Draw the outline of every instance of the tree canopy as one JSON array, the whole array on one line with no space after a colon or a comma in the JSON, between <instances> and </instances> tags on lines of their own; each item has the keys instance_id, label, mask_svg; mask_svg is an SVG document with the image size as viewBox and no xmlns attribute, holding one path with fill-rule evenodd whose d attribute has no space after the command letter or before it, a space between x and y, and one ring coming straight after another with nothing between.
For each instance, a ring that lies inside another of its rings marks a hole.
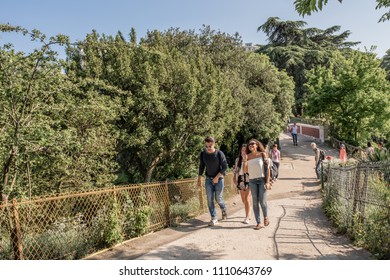
<instances>
[{"instance_id":1,"label":"tree canopy","mask_svg":"<svg viewBox=\"0 0 390 280\"><path fill-rule=\"evenodd\" d=\"M344 53L337 51L333 53L334 58L332 63L328 67L321 66L317 67L311 71L307 85L309 92L306 104L306 111L310 116L325 117L332 125L332 134L337 137L344 140L357 145L364 145L371 135L387 135L390 130L390 87L386 77L386 72L379 66L380 61L371 53L364 53L352 50Z\"/></svg>"},{"instance_id":2,"label":"tree canopy","mask_svg":"<svg viewBox=\"0 0 390 280\"><path fill-rule=\"evenodd\" d=\"M269 44L260 46L258 52L268 55L275 66L280 70L284 70L294 79L295 85L295 114L301 116L304 114L302 105L305 100L306 92L304 85L306 81L306 71L310 70L318 65L324 65L328 63L331 56L332 51L338 49L340 50L347 49L360 43L346 41L351 32L347 30L338 34L341 28L340 26L333 26L324 30L316 28L304 28L307 23L303 21L282 21L276 17L270 17L264 24L258 27L257 31L263 31L268 37Z\"/></svg>"},{"instance_id":3,"label":"tree canopy","mask_svg":"<svg viewBox=\"0 0 390 280\"><path fill-rule=\"evenodd\" d=\"M295 7L299 14L303 16L308 15L315 11L316 12L320 10L320 12L323 8L328 2L328 0L295 0L294 3ZM375 9L390 8L390 0L376 0L376 5ZM379 20L379 22L383 22L389 20L390 20L390 9L389 11L383 14ZM344 1L342 0L336 0L341 3Z\"/></svg>"},{"instance_id":4,"label":"tree canopy","mask_svg":"<svg viewBox=\"0 0 390 280\"><path fill-rule=\"evenodd\" d=\"M30 54L14 51L11 45L7 44L0 48L0 109L2 113L0 117L0 157L2 176L0 192L5 200L8 195L15 196L29 196L40 193L60 191L64 188L80 189L90 186L103 186L113 180L116 163L113 159L115 144L112 138L106 138L106 134L113 134L112 121L115 117L116 109L112 107L109 100L104 100L93 91L83 92L63 74L61 64L51 46L55 44L68 44L67 36L60 35L48 39L37 30L29 31L20 27L13 27L9 25L0 25L1 30L5 32L20 32L36 41L40 42L40 46Z\"/></svg>"},{"instance_id":5,"label":"tree canopy","mask_svg":"<svg viewBox=\"0 0 390 280\"><path fill-rule=\"evenodd\" d=\"M162 32L157 30L151 31L137 43L136 33L134 29L129 32L128 39L119 31L115 36L100 34L94 30L81 41L71 43L66 36L60 35L47 40L43 33L9 25L1 25L1 32L16 32L39 41L42 47L29 54L15 51L10 43L0 49L0 111L0 154L3 180L0 191L4 197L27 196L71 190L97 188L113 184L163 180L194 176L199 162L199 156L205 135L213 135L230 160L234 159L239 141L244 141L251 137L262 139L275 139L282 130L291 110L293 99L293 83L286 73L275 68L266 56L245 52L238 34L230 35L215 31L206 26L198 33L173 29ZM57 43L66 45L66 60L59 60L51 46Z\"/></svg>"}]
</instances>

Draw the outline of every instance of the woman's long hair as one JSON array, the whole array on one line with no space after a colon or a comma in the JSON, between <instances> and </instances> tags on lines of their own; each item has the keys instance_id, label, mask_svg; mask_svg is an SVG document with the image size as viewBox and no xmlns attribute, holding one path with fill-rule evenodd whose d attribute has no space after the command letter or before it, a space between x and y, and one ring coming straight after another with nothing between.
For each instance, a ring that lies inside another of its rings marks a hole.
<instances>
[{"instance_id":1,"label":"woman's long hair","mask_svg":"<svg viewBox=\"0 0 390 280\"><path fill-rule=\"evenodd\" d=\"M247 149L247 144L243 144L240 149L239 152L238 159L237 168L241 168L243 158L242 157L242 152L241 152L244 147Z\"/></svg>"},{"instance_id":2,"label":"woman's long hair","mask_svg":"<svg viewBox=\"0 0 390 280\"><path fill-rule=\"evenodd\" d=\"M249 143L254 142L257 144L257 150L258 152L262 152L266 153L266 151L263 145L259 140L255 139L252 139L248 141L248 144L246 148L246 152L248 155L251 151L249 149Z\"/></svg>"}]
</instances>

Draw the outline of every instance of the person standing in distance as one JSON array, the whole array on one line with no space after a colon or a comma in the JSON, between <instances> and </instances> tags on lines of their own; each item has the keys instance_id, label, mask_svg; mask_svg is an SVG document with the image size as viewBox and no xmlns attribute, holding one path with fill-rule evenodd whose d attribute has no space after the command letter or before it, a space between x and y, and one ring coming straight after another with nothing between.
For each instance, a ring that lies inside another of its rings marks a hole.
<instances>
[{"instance_id":1,"label":"person standing in distance","mask_svg":"<svg viewBox=\"0 0 390 280\"><path fill-rule=\"evenodd\" d=\"M204 139L205 145L205 150L200 153L199 164L198 182L198 186L201 187L202 185L202 175L206 169L205 185L207 200L208 207L211 217L209 224L209 226L215 226L218 222L217 214L214 202L214 198L221 209L222 213L222 220L227 218L226 206L223 197L224 182L224 178L227 167L227 163L226 158L223 152L215 149L215 141L213 137L209 136Z\"/></svg>"},{"instance_id":2,"label":"person standing in distance","mask_svg":"<svg viewBox=\"0 0 390 280\"><path fill-rule=\"evenodd\" d=\"M295 146L299 145L297 143L297 126L295 122L292 127L290 129L293 141L293 145Z\"/></svg>"},{"instance_id":3,"label":"person standing in distance","mask_svg":"<svg viewBox=\"0 0 390 280\"><path fill-rule=\"evenodd\" d=\"M344 144L342 144L340 145L340 149L339 158L341 163L344 164L347 162L347 155L346 148Z\"/></svg>"}]
</instances>

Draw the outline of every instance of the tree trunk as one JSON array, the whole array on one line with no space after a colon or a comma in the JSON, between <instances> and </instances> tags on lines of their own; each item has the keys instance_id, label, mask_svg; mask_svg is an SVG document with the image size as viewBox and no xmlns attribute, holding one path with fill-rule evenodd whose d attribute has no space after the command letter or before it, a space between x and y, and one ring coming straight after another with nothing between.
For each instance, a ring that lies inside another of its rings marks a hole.
<instances>
[{"instance_id":1,"label":"tree trunk","mask_svg":"<svg viewBox=\"0 0 390 280\"><path fill-rule=\"evenodd\" d=\"M144 181L145 182L147 183L150 182L154 171L158 163L162 160L163 156L163 152L161 152L158 156L153 159L151 163L148 167L145 174Z\"/></svg>"},{"instance_id":2,"label":"tree trunk","mask_svg":"<svg viewBox=\"0 0 390 280\"><path fill-rule=\"evenodd\" d=\"M12 150L11 149L9 157L8 159L4 165L3 170L3 181L1 186L0 184L0 194L3 194L5 189L8 184L8 180L10 171L10 167L12 163L13 159L15 156L15 150L13 147Z\"/></svg>"}]
</instances>

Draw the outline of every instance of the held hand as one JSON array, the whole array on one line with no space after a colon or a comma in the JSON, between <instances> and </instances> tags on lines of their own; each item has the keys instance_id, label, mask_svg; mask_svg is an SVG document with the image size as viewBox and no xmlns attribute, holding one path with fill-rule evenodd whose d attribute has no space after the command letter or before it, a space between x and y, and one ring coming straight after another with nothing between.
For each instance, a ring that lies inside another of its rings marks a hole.
<instances>
[{"instance_id":1,"label":"held hand","mask_svg":"<svg viewBox=\"0 0 390 280\"><path fill-rule=\"evenodd\" d=\"M200 180L199 178L197 183L198 187L202 187L202 183L201 178Z\"/></svg>"},{"instance_id":2,"label":"held hand","mask_svg":"<svg viewBox=\"0 0 390 280\"><path fill-rule=\"evenodd\" d=\"M218 184L219 178L218 176L214 178L212 182L213 182L214 185Z\"/></svg>"}]
</instances>

